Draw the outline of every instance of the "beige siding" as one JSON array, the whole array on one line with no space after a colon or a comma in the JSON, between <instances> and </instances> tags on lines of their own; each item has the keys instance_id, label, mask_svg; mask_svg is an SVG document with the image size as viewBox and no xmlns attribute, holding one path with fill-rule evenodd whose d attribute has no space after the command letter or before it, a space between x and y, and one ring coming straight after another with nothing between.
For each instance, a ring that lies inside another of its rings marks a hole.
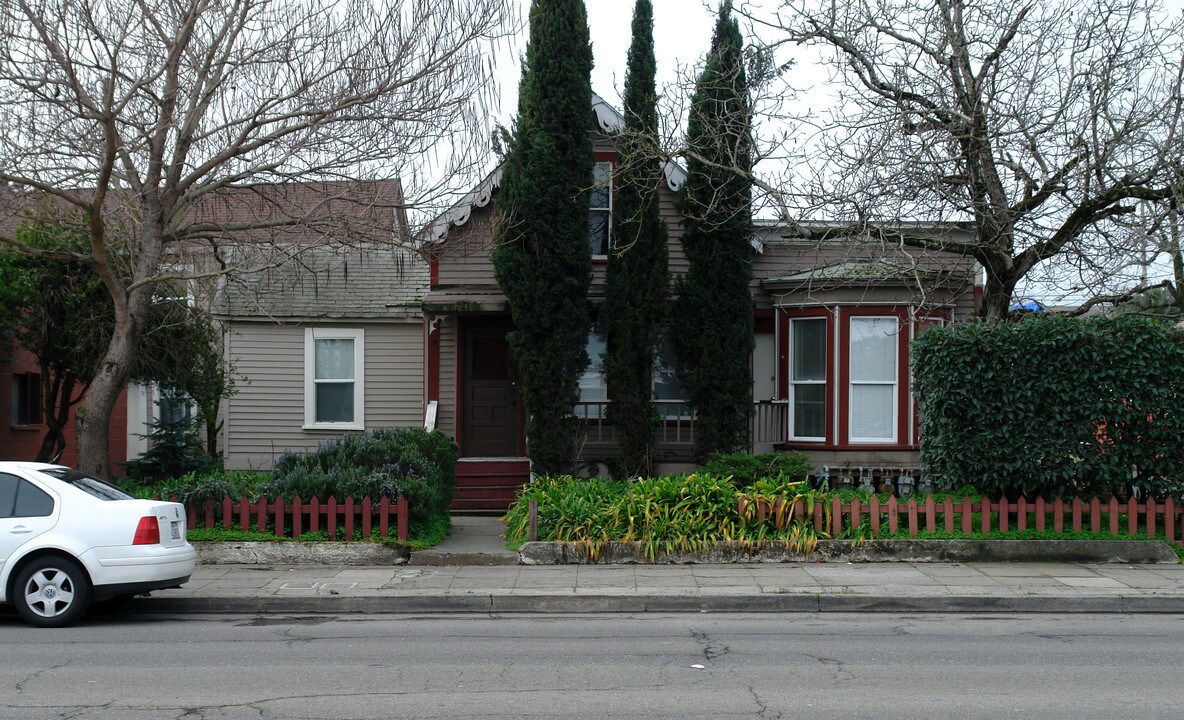
<instances>
[{"instance_id":1,"label":"beige siding","mask_svg":"<svg viewBox=\"0 0 1184 720\"><path fill-rule=\"evenodd\" d=\"M304 430L304 350L305 326L250 322L232 322L228 342L229 357L245 380L239 383L237 394L226 403L225 454L227 468L270 469L276 455L285 450L307 450L337 433L330 431ZM323 327L364 329L365 422L368 428L421 425L423 420L423 363L422 322L414 321L388 324L336 322Z\"/></svg>"}]
</instances>

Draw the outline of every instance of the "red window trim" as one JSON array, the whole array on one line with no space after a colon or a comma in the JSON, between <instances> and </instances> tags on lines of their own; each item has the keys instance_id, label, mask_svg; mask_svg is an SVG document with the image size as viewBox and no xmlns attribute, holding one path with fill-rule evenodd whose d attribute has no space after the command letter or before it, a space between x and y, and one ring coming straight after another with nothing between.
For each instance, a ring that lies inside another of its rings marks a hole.
<instances>
[{"instance_id":1,"label":"red window trim","mask_svg":"<svg viewBox=\"0 0 1184 720\"><path fill-rule=\"evenodd\" d=\"M790 322L795 319L827 318L826 441L807 441L790 439L782 446L788 449L822 449L844 451L886 451L915 450L919 448L919 420L911 392L911 374L909 368L909 350L911 342L922 323L934 318L948 324L953 312L948 308L931 308L891 305L845 306L841 304L803 308L782 308L777 311L779 374L777 390L780 399L789 400ZM850 438L850 320L857 317L896 317L900 328L897 361L897 443L853 442ZM836 373L836 345L838 353ZM838 400L836 404L836 381Z\"/></svg>"},{"instance_id":2,"label":"red window trim","mask_svg":"<svg viewBox=\"0 0 1184 720\"><path fill-rule=\"evenodd\" d=\"M788 447L807 448L830 447L834 445L835 405L832 401L834 394L834 358L835 334L834 308L821 306L801 309L783 309L779 311L778 322L780 329L779 347L778 352L782 360L778 381L778 392L781 399L789 400L790 370L789 341L791 320L800 319L826 319L826 368L825 395L827 399L825 424L826 432L825 441L815 441L799 440L790 438L787 443ZM787 407L787 422L789 422L793 411L792 407Z\"/></svg>"},{"instance_id":3,"label":"red window trim","mask_svg":"<svg viewBox=\"0 0 1184 720\"><path fill-rule=\"evenodd\" d=\"M908 373L908 341L912 335L908 308L878 306L850 308L839 313L841 334L839 366L840 383L839 402L841 413L838 445L840 449L864 449L875 448L912 449L909 436L910 387ZM896 414L896 431L897 439L895 443L853 441L850 437L850 328L852 318L870 318L895 317L898 323L896 379L897 383Z\"/></svg>"}]
</instances>

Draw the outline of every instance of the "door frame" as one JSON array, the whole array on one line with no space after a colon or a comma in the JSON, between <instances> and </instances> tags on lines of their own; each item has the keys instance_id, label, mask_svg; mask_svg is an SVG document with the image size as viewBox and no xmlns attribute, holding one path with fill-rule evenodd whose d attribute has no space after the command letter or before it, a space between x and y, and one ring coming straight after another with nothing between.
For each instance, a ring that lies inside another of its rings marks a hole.
<instances>
[{"instance_id":1,"label":"door frame","mask_svg":"<svg viewBox=\"0 0 1184 720\"><path fill-rule=\"evenodd\" d=\"M458 363L457 384L457 435L462 457L485 457L471 454L467 447L471 431L468 412L467 394L468 384L471 380L472 364L469 341L474 337L503 335L513 330L514 326L509 316L458 316L457 333ZM521 390L521 380L511 351L511 368L513 375L514 408L512 408L515 450L513 454L493 457L526 457L525 422L525 413Z\"/></svg>"}]
</instances>

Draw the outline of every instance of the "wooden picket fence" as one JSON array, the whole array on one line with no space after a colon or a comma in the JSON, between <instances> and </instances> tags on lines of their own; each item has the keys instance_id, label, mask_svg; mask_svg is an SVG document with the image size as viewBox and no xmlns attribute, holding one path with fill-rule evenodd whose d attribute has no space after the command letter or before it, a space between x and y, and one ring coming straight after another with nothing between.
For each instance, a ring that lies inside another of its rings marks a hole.
<instances>
[{"instance_id":1,"label":"wooden picket fence","mask_svg":"<svg viewBox=\"0 0 1184 720\"><path fill-rule=\"evenodd\" d=\"M1022 530L1051 531L1058 534L1070 529L1075 532L1087 530L1097 533L1155 538L1161 527L1168 542L1184 539L1184 506L1178 506L1170 497L1161 503L1151 499L1141 502L1133 498L1123 502L1113 497L1105 501L1096 498L1087 502L1078 497L1068 501L1058 498L1050 502L1040 498L1033 501L1022 498L1015 501L984 499L972 502L968 497L956 502L949 498L939 503L931 497L919 503L913 498L904 503L894 497L885 502L874 496L868 503L854 497L848 504L835 497L828 504L816 503L809 510L804 500L798 499L792 515L782 511L781 503L757 508L757 521L775 517L782 526L791 518L813 524L815 529L836 536L845 528L859 528L867 524L873 537L886 533L896 534L904 527L912 538L922 531L934 532L940 527L949 533L957 530L966 535L997 531Z\"/></svg>"},{"instance_id":2,"label":"wooden picket fence","mask_svg":"<svg viewBox=\"0 0 1184 720\"><path fill-rule=\"evenodd\" d=\"M376 504L368 497L358 501L351 497L339 502L333 497L323 500L316 498L305 500L299 497L287 502L281 498L271 501L262 497L252 502L245 496L237 501L225 496L218 508L213 502L207 502L202 508L187 504L188 528L192 530L200 526L209 529L220 526L224 529L235 527L241 531L271 534L277 537L298 537L305 532L316 532L323 528L330 540L338 540L338 528L342 530L342 540L353 538L355 529L360 527L362 538L369 538L376 526L380 537L388 538L393 527L399 540L407 540L409 533L409 512L406 498L401 497L394 502L383 496Z\"/></svg>"}]
</instances>

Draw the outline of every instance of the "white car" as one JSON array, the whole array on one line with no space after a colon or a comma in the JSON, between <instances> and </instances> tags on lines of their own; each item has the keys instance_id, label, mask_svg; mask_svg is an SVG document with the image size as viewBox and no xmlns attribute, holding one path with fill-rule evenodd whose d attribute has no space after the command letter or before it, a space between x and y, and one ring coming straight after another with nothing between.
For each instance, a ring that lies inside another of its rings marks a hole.
<instances>
[{"instance_id":1,"label":"white car","mask_svg":"<svg viewBox=\"0 0 1184 720\"><path fill-rule=\"evenodd\" d=\"M94 601L116 606L143 592L179 586L190 578L195 568L196 552L186 539L186 512L180 503L135 499L112 485L67 467L31 462L0 462L0 602L10 602L27 622L40 627L60 627L76 621Z\"/></svg>"}]
</instances>

